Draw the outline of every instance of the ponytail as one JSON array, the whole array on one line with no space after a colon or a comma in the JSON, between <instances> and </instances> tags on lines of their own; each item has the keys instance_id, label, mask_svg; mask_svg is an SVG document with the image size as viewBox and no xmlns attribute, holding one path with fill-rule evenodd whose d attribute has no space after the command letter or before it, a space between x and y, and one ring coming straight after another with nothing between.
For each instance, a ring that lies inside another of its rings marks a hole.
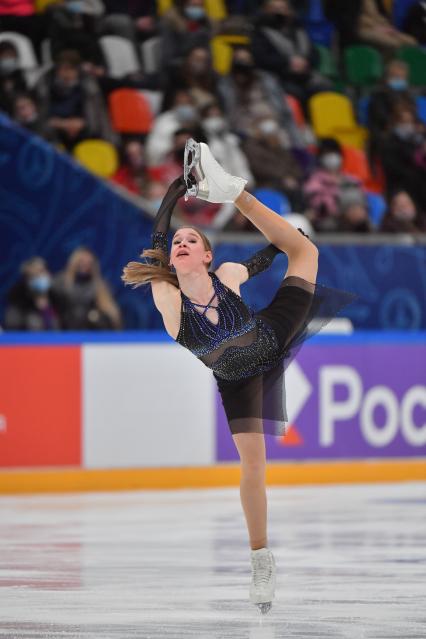
<instances>
[{"instance_id":1,"label":"ponytail","mask_svg":"<svg viewBox=\"0 0 426 639\"><path fill-rule=\"evenodd\" d=\"M153 281L165 281L179 288L179 284L177 276L171 269L169 265L168 255L162 250L158 248L154 249L145 249L140 257L150 259L154 262L152 263L142 263L134 261L129 262L123 269L123 274L121 278L126 285L130 285L135 288Z\"/></svg>"}]
</instances>

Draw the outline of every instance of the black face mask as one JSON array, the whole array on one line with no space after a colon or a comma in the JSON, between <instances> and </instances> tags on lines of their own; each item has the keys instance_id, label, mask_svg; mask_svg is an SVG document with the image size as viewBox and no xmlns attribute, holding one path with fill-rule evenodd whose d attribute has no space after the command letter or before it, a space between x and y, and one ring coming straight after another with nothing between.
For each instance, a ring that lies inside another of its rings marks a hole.
<instances>
[{"instance_id":1,"label":"black face mask","mask_svg":"<svg viewBox=\"0 0 426 639\"><path fill-rule=\"evenodd\" d=\"M235 61L232 65L232 72L233 74L244 75L244 76L249 77L253 74L254 66L252 63L250 63Z\"/></svg>"},{"instance_id":2,"label":"black face mask","mask_svg":"<svg viewBox=\"0 0 426 639\"><path fill-rule=\"evenodd\" d=\"M275 13L273 14L265 14L264 23L273 28L280 29L290 24L291 19L287 16L280 13Z\"/></svg>"}]
</instances>

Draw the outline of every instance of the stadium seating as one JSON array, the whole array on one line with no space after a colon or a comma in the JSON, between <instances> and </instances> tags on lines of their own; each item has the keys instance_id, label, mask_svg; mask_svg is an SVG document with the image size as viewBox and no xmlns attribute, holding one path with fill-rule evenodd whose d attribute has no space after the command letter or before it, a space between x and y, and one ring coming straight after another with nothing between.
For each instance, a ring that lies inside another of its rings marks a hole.
<instances>
[{"instance_id":1,"label":"stadium seating","mask_svg":"<svg viewBox=\"0 0 426 639\"><path fill-rule=\"evenodd\" d=\"M332 80L336 80L339 76L339 74L335 59L332 54L330 48L317 44L315 46L319 56L319 62L317 66L318 72L324 76Z\"/></svg>"},{"instance_id":2,"label":"stadium seating","mask_svg":"<svg viewBox=\"0 0 426 639\"><path fill-rule=\"evenodd\" d=\"M112 124L115 130L121 133L146 133L150 131L153 121L152 111L148 100L140 91L125 88L112 91L108 97L109 109Z\"/></svg>"},{"instance_id":3,"label":"stadium seating","mask_svg":"<svg viewBox=\"0 0 426 639\"><path fill-rule=\"evenodd\" d=\"M355 176L365 185L371 177L367 159L365 152L363 150L346 146L343 146L343 171L348 174Z\"/></svg>"},{"instance_id":4,"label":"stadium seating","mask_svg":"<svg viewBox=\"0 0 426 639\"><path fill-rule=\"evenodd\" d=\"M383 74L383 62L380 53L375 49L369 46L357 45L345 48L344 55L345 69L347 81L352 85L358 88L370 87L379 81Z\"/></svg>"},{"instance_id":5,"label":"stadium seating","mask_svg":"<svg viewBox=\"0 0 426 639\"><path fill-rule=\"evenodd\" d=\"M392 15L392 22L398 29L402 29L405 18L407 13L411 6L419 0L393 0Z\"/></svg>"},{"instance_id":6,"label":"stadium seating","mask_svg":"<svg viewBox=\"0 0 426 639\"><path fill-rule=\"evenodd\" d=\"M73 155L77 161L92 173L102 178L109 178L115 173L118 167L118 154L115 146L103 140L93 139L89 139L81 142L76 145L73 150Z\"/></svg>"},{"instance_id":7,"label":"stadium seating","mask_svg":"<svg viewBox=\"0 0 426 639\"><path fill-rule=\"evenodd\" d=\"M367 136L366 128L358 126L355 118L351 101L346 96L332 92L323 92L314 95L309 99L308 106L310 116L315 133L319 138L326 137L334 137L343 145L354 147L363 150Z\"/></svg>"},{"instance_id":8,"label":"stadium seating","mask_svg":"<svg viewBox=\"0 0 426 639\"><path fill-rule=\"evenodd\" d=\"M426 83L426 53L422 48L413 46L408 46L402 47L398 50L398 58L404 61L409 66L410 76L410 83L415 86L424 86Z\"/></svg>"},{"instance_id":9,"label":"stadium seating","mask_svg":"<svg viewBox=\"0 0 426 639\"><path fill-rule=\"evenodd\" d=\"M105 35L100 38L99 42L108 67L110 77L115 78L120 78L129 74L137 72L141 70L133 45L130 41L120 36L114 35Z\"/></svg>"},{"instance_id":10,"label":"stadium seating","mask_svg":"<svg viewBox=\"0 0 426 639\"><path fill-rule=\"evenodd\" d=\"M249 45L250 41L249 37L242 35L227 34L225 35L219 35L212 38L210 42L212 57L212 62L214 70L218 73L222 75L229 73L231 65L233 52L232 47L236 45Z\"/></svg>"},{"instance_id":11,"label":"stadium seating","mask_svg":"<svg viewBox=\"0 0 426 639\"><path fill-rule=\"evenodd\" d=\"M367 192L366 195L368 211L370 220L376 228L379 226L384 214L386 210L386 202L382 195L375 193Z\"/></svg>"},{"instance_id":12,"label":"stadium seating","mask_svg":"<svg viewBox=\"0 0 426 639\"><path fill-rule=\"evenodd\" d=\"M19 58L19 67L23 70L33 70L37 68L38 64L33 45L30 39L25 35L11 31L4 31L0 33L0 42L9 41L13 43L17 50Z\"/></svg>"},{"instance_id":13,"label":"stadium seating","mask_svg":"<svg viewBox=\"0 0 426 639\"><path fill-rule=\"evenodd\" d=\"M284 215L291 212L291 206L289 201L287 197L281 192L273 189L265 188L259 188L254 191L254 195L258 200L271 209L280 215Z\"/></svg>"}]
</instances>

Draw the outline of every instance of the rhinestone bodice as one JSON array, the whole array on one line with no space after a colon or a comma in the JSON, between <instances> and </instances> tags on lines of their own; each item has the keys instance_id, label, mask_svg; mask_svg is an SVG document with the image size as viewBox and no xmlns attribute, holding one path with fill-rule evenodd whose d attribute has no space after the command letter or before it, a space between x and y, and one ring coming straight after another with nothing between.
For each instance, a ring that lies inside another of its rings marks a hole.
<instances>
[{"instance_id":1,"label":"rhinestone bodice","mask_svg":"<svg viewBox=\"0 0 426 639\"><path fill-rule=\"evenodd\" d=\"M175 341L188 349L206 365L213 370L215 375L226 380L237 380L251 376L272 368L277 362L280 356L277 339L273 329L263 319L256 317L252 309L231 289L222 283L215 273L209 272L213 285L217 302L216 308L219 322L215 324L206 317L207 304L204 313L197 310L197 306L181 290L181 320L179 332Z\"/></svg>"}]
</instances>

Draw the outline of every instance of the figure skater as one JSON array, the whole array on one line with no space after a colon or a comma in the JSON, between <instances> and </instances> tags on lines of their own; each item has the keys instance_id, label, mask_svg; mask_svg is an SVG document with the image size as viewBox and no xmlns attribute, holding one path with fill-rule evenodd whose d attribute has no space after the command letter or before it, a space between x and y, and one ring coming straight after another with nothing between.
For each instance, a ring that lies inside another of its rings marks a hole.
<instances>
[{"instance_id":1,"label":"figure skater","mask_svg":"<svg viewBox=\"0 0 426 639\"><path fill-rule=\"evenodd\" d=\"M165 196L154 221L151 249L144 250L141 256L150 262L131 262L124 268L122 280L136 287L150 282L155 305L161 314L168 334L178 343L188 349L213 371L232 435L241 461L240 496L249 534L252 575L249 597L262 613L268 612L275 594L276 572L275 558L267 543L266 455L264 435L284 434L287 420L284 385L284 372L305 339L320 328L308 331L311 320L320 318L323 325L356 296L349 293L316 284L319 250L302 231L265 206L244 189L246 180L226 173L213 157L207 145L189 139L185 154L184 175L173 182ZM193 226L181 226L174 234L169 256L167 238L171 216L177 200L185 194L216 203L232 202L264 235L270 244L242 262L225 262L214 271L210 270L213 258L212 248L207 237ZM270 266L275 256L281 252L286 253L288 258L287 272L272 302L265 308L255 313L240 297L240 285Z\"/></svg>"}]
</instances>

